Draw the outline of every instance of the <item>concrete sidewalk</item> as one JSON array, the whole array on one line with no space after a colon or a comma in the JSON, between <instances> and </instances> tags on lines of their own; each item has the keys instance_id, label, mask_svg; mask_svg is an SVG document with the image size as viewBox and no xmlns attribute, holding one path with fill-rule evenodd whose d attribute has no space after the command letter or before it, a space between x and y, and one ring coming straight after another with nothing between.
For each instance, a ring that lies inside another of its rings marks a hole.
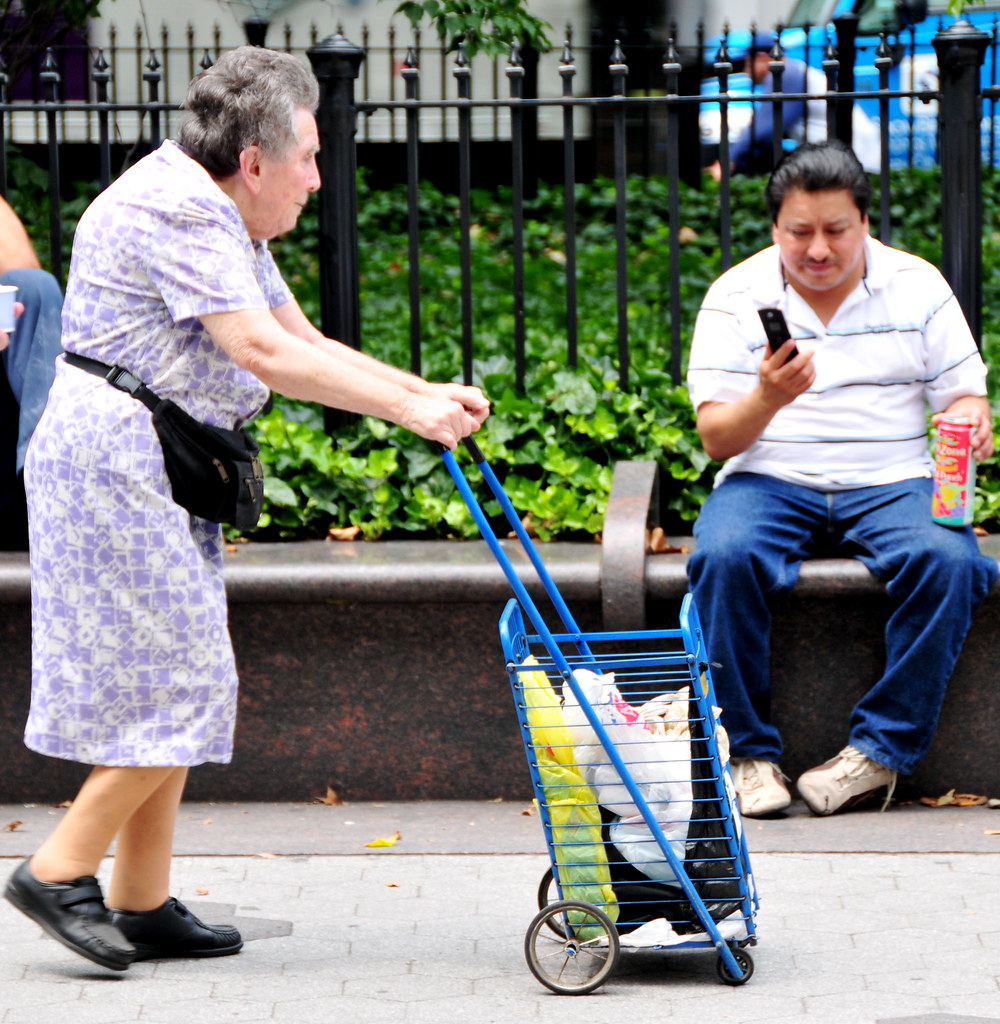
<instances>
[{"instance_id":1,"label":"concrete sidewalk","mask_svg":"<svg viewBox=\"0 0 1000 1024\"><path fill-rule=\"evenodd\" d=\"M753 978L741 988L719 983L714 951L624 952L618 972L591 997L556 997L532 978L523 958L524 933L536 911L535 891L548 862L538 819L528 804L437 802L376 805L185 804L178 832L174 891L206 920L235 920L248 942L239 956L214 960L139 963L122 976L93 967L55 943L6 903L0 904L0 1023L5 1024L119 1024L213 1024L220 1021L361 1024L408 1022L483 1024L562 1024L570 1018L648 1024L697 1024L806 1021L826 1024L1000 1024L1000 835L1000 812L983 807L931 809L916 805L815 820L798 804L784 820L745 822L761 902ZM42 840L62 812L56 808L1 805L0 871L5 875ZM365 846L400 833L392 846Z\"/></svg>"}]
</instances>

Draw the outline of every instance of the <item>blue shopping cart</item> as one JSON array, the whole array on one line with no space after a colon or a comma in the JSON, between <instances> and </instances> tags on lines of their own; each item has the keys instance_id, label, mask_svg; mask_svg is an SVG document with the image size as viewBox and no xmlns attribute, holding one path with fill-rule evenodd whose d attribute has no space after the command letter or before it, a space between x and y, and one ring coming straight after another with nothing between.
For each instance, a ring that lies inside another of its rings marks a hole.
<instances>
[{"instance_id":1,"label":"blue shopping cart","mask_svg":"<svg viewBox=\"0 0 1000 1024\"><path fill-rule=\"evenodd\" d=\"M614 973L623 949L668 950L714 949L721 981L738 986L750 979L755 967L747 947L756 943L755 917L758 899L729 771L725 734L719 725L709 664L696 611L689 594L683 601L678 629L604 632L580 631L500 482L473 439L464 443L528 558L562 624L561 632L552 632L499 541L453 452L443 452L446 465L514 592L499 620L500 639L551 863L538 888L538 910L525 935L525 955L530 970L542 984L561 995L593 992Z\"/></svg>"}]
</instances>

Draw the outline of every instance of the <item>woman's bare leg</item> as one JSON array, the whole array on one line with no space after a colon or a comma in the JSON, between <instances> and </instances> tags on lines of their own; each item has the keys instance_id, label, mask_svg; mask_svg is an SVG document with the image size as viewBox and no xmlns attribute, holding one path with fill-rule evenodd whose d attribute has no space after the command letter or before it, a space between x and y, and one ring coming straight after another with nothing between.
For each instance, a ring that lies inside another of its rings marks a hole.
<instances>
[{"instance_id":1,"label":"woman's bare leg","mask_svg":"<svg viewBox=\"0 0 1000 1024\"><path fill-rule=\"evenodd\" d=\"M100 863L115 836L124 825L178 769L174 767L113 767L99 766L94 768L83 784L76 798L54 831L41 845L31 859L31 873L42 882L66 882L81 876L96 875Z\"/></svg>"},{"instance_id":2,"label":"woman's bare leg","mask_svg":"<svg viewBox=\"0 0 1000 1024\"><path fill-rule=\"evenodd\" d=\"M175 823L188 773L188 768L175 768L172 773L124 823L117 835L113 870L107 901L109 907L138 912L156 909L165 902L169 894L169 881Z\"/></svg>"}]
</instances>

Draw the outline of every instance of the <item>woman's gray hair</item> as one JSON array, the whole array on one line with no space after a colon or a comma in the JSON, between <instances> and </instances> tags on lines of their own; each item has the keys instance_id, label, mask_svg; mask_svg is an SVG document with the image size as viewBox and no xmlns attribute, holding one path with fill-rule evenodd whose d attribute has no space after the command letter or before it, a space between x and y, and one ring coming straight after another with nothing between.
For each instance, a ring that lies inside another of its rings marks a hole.
<instances>
[{"instance_id":1,"label":"woman's gray hair","mask_svg":"<svg viewBox=\"0 0 1000 1024\"><path fill-rule=\"evenodd\" d=\"M300 107L315 112L319 97L318 84L313 74L301 61L287 53L253 46L245 46L223 53L216 63L196 76L190 84L184 106L186 113L177 133L177 141L188 154L218 179L227 178L239 169L240 152L252 145L257 145L266 157L279 160L287 156L297 142L295 112Z\"/></svg>"}]
</instances>

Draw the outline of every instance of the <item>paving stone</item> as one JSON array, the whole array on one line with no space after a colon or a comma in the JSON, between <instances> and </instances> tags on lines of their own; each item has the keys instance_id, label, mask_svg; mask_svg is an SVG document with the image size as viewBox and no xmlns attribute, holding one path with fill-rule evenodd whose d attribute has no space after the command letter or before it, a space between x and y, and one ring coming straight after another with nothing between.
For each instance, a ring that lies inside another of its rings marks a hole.
<instances>
[{"instance_id":1,"label":"paving stone","mask_svg":"<svg viewBox=\"0 0 1000 1024\"><path fill-rule=\"evenodd\" d=\"M407 809L406 814L432 826L439 850L427 852L408 839L398 809L348 809L365 825L335 852L266 857L272 828L292 820L282 809L192 809L188 829L197 830L198 855L179 855L173 873L177 892L206 921L236 920L248 941L239 956L205 960L145 962L120 975L97 968L56 944L14 909L0 905L0 1024L217 1024L230 1020L245 1024L439 1024L452 1021L468 1024L566 1024L567 1018L658 1024L1000 1024L1000 931L996 917L1000 851L970 829L968 853L956 849L956 829L941 832L949 848L935 849L913 830L932 820L902 813L801 821L780 833L803 847L752 853L761 898L754 975L745 986L724 986L717 977L715 950L625 952L617 972L593 995L577 999L554 995L536 981L523 958L524 935L536 911L536 889L548 862L538 848L501 853L502 819L520 810L491 806L492 822L471 844L468 822L481 817L466 806ZM233 821L232 840L244 853L205 853L206 830L197 818ZM363 842L398 828L405 833L399 844L379 852L365 851ZM885 850L908 841L922 852L873 854L863 844ZM318 847L324 827L318 815L309 836ZM0 862L0 873L25 853L19 849ZM441 836L454 836L453 853ZM771 835L753 826L747 835ZM260 831L246 834L250 820Z\"/></svg>"}]
</instances>

